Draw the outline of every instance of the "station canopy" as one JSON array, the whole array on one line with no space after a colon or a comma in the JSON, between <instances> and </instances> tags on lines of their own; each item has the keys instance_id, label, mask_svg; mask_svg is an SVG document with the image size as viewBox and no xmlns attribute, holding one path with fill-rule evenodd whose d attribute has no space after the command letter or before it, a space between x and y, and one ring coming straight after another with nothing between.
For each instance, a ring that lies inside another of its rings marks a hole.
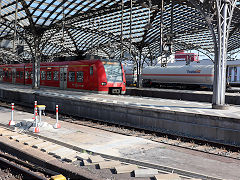
<instances>
[{"instance_id":1,"label":"station canopy","mask_svg":"<svg viewBox=\"0 0 240 180\"><path fill-rule=\"evenodd\" d=\"M0 63L32 62L33 57L39 52L42 61L52 61L59 57L95 55L101 57L119 59L131 59L144 57L147 60L157 59L161 55L168 55L179 50L197 50L212 58L214 55L214 42L206 19L210 20L215 32L217 33L216 0L183 0L179 1L175 0L148 0L101 0L0 0ZM230 28L228 47L228 58L238 54L240 50L240 1L237 2ZM208 15L204 18L203 12Z\"/></svg>"}]
</instances>

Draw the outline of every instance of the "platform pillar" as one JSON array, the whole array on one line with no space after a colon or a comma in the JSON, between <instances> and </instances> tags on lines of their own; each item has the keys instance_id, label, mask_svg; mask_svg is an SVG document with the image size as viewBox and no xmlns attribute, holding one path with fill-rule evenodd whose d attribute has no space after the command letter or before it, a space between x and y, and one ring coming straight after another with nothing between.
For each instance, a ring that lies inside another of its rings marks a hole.
<instances>
[{"instance_id":1,"label":"platform pillar","mask_svg":"<svg viewBox=\"0 0 240 180\"><path fill-rule=\"evenodd\" d=\"M40 85L40 55L39 46L40 42L39 44L40 38L36 35L35 34L34 41L34 51L33 66L33 77L32 88L35 89L39 89Z\"/></svg>"},{"instance_id":2,"label":"platform pillar","mask_svg":"<svg viewBox=\"0 0 240 180\"><path fill-rule=\"evenodd\" d=\"M218 37L218 48L217 52L215 52L214 75L213 93L212 106L213 109L227 109L228 106L225 103L226 78L226 64L227 50L228 40L230 28L231 21L233 14L234 9L236 4L236 0L215 0L216 2L217 15Z\"/></svg>"}]
</instances>

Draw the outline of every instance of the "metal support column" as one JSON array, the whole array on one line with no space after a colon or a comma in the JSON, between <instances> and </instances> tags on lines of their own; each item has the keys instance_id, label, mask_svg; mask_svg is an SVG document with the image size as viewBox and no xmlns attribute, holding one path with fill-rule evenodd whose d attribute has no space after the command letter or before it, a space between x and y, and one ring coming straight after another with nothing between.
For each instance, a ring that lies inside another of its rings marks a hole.
<instances>
[{"instance_id":1,"label":"metal support column","mask_svg":"<svg viewBox=\"0 0 240 180\"><path fill-rule=\"evenodd\" d=\"M2 0L0 0L0 23L2 20Z\"/></svg>"},{"instance_id":2,"label":"metal support column","mask_svg":"<svg viewBox=\"0 0 240 180\"><path fill-rule=\"evenodd\" d=\"M129 50L130 58L131 60L132 54L132 10L133 4L132 0L130 0L130 46Z\"/></svg>"},{"instance_id":3,"label":"metal support column","mask_svg":"<svg viewBox=\"0 0 240 180\"><path fill-rule=\"evenodd\" d=\"M230 26L234 8L236 4L236 0L216 0L217 9L218 25L218 52L215 52L215 56L216 56L215 60L214 69L214 76L213 93L213 97L212 108L217 109L226 109L227 107L225 104L225 100L226 78L226 67L227 47L229 34Z\"/></svg>"},{"instance_id":4,"label":"metal support column","mask_svg":"<svg viewBox=\"0 0 240 180\"><path fill-rule=\"evenodd\" d=\"M121 3L121 36L120 34L121 38L121 46L120 59L121 63L123 60L123 25L124 11L123 13L124 9L124 0L122 0Z\"/></svg>"},{"instance_id":5,"label":"metal support column","mask_svg":"<svg viewBox=\"0 0 240 180\"><path fill-rule=\"evenodd\" d=\"M164 4L164 0L161 0L161 9L160 13L161 11L160 18L160 53L159 54L161 58L161 65L162 63L163 48L163 12Z\"/></svg>"},{"instance_id":6,"label":"metal support column","mask_svg":"<svg viewBox=\"0 0 240 180\"><path fill-rule=\"evenodd\" d=\"M16 60L16 40L17 36L16 38L17 34L17 21L18 7L18 0L16 0L15 11L15 15L14 26L14 30L13 45L13 52L15 60ZM12 63L12 60L11 61Z\"/></svg>"},{"instance_id":7,"label":"metal support column","mask_svg":"<svg viewBox=\"0 0 240 180\"><path fill-rule=\"evenodd\" d=\"M39 89L40 85L40 59L39 44L40 38L36 35L34 35L34 52L33 67L33 75L32 88L35 89Z\"/></svg>"}]
</instances>

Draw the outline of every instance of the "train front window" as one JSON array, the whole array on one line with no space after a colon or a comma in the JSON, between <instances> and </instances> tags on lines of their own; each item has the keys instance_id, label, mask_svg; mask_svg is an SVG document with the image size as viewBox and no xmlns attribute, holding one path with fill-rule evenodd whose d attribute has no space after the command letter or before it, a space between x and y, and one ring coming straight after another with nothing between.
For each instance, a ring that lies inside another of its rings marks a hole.
<instances>
[{"instance_id":1,"label":"train front window","mask_svg":"<svg viewBox=\"0 0 240 180\"><path fill-rule=\"evenodd\" d=\"M121 64L118 62L103 62L107 78L107 81L110 82L121 82L123 81L122 72Z\"/></svg>"}]
</instances>

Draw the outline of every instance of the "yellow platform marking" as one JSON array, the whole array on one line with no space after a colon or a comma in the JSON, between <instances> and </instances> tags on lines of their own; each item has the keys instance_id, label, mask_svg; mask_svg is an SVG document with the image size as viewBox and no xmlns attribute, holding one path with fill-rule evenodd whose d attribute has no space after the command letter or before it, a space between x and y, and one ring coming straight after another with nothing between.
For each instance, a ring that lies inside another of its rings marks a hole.
<instances>
[{"instance_id":1,"label":"yellow platform marking","mask_svg":"<svg viewBox=\"0 0 240 180\"><path fill-rule=\"evenodd\" d=\"M61 174L59 175L52 176L50 180L66 180L66 178L62 175Z\"/></svg>"}]
</instances>

